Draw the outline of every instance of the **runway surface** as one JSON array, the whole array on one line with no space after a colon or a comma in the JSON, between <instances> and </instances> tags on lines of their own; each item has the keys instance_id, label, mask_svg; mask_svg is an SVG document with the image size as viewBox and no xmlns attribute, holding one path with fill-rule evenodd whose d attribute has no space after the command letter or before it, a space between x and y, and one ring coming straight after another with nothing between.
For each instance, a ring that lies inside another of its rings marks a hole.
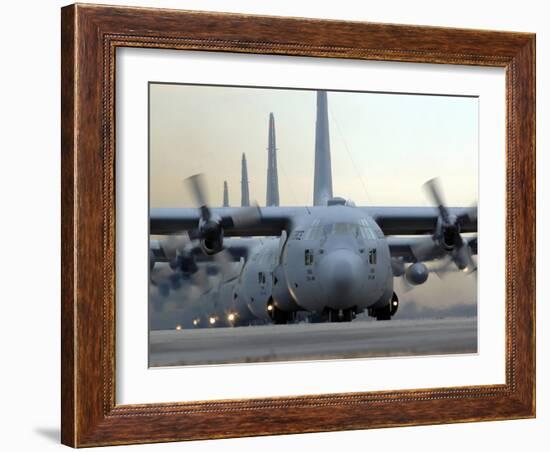
<instances>
[{"instance_id":1,"label":"runway surface","mask_svg":"<svg viewBox=\"0 0 550 452\"><path fill-rule=\"evenodd\" d=\"M477 353L477 318L452 318L447 319L411 320L394 320L386 322L356 321L349 323L332 323L252 326L248 327L189 330L151 331L150 336L150 367L186 365L278 361L310 360L344 358Z\"/></svg>"}]
</instances>

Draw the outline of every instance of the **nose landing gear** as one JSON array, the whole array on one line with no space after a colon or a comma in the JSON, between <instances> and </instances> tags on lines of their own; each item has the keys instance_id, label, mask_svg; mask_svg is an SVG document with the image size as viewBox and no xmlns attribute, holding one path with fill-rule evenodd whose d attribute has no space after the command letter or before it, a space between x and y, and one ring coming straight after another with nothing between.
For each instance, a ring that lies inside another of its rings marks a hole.
<instances>
[{"instance_id":1,"label":"nose landing gear","mask_svg":"<svg viewBox=\"0 0 550 452\"><path fill-rule=\"evenodd\" d=\"M351 322L355 318L356 314L356 307L352 307L347 309L334 309L326 308L326 314L328 321L332 323L343 322Z\"/></svg>"}]
</instances>

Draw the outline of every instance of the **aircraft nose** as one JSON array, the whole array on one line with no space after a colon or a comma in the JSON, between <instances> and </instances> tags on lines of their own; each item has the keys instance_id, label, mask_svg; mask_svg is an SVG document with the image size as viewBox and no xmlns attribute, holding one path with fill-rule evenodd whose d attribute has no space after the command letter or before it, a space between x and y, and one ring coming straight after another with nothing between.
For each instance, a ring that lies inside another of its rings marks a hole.
<instances>
[{"instance_id":1,"label":"aircraft nose","mask_svg":"<svg viewBox=\"0 0 550 452\"><path fill-rule=\"evenodd\" d=\"M334 308L345 308L348 303L353 301L352 298L357 294L357 290L361 284L361 278L363 263L359 256L348 250L335 250L324 257L320 264L319 271L322 285L329 299L329 304Z\"/></svg>"}]
</instances>

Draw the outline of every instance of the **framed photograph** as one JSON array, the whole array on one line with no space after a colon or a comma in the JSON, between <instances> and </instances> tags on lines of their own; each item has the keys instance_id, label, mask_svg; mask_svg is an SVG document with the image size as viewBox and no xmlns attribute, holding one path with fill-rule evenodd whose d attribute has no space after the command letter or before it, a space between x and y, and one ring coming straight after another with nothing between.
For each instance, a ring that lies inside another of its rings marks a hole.
<instances>
[{"instance_id":1,"label":"framed photograph","mask_svg":"<svg viewBox=\"0 0 550 452\"><path fill-rule=\"evenodd\" d=\"M534 34L76 4L62 8L62 443L77 447L524 418L535 417L535 39Z\"/></svg>"}]
</instances>

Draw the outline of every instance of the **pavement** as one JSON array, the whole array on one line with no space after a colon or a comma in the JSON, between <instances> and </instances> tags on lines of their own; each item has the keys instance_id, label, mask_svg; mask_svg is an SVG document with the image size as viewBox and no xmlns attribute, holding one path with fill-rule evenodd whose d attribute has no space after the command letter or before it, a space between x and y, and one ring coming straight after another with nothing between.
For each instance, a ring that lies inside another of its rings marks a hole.
<instances>
[{"instance_id":1,"label":"pavement","mask_svg":"<svg viewBox=\"0 0 550 452\"><path fill-rule=\"evenodd\" d=\"M249 327L150 331L150 367L282 361L317 360L324 359L459 354L477 353L477 318L445 318L444 319L373 321L356 320L350 323L330 323L248 326Z\"/></svg>"}]
</instances>

